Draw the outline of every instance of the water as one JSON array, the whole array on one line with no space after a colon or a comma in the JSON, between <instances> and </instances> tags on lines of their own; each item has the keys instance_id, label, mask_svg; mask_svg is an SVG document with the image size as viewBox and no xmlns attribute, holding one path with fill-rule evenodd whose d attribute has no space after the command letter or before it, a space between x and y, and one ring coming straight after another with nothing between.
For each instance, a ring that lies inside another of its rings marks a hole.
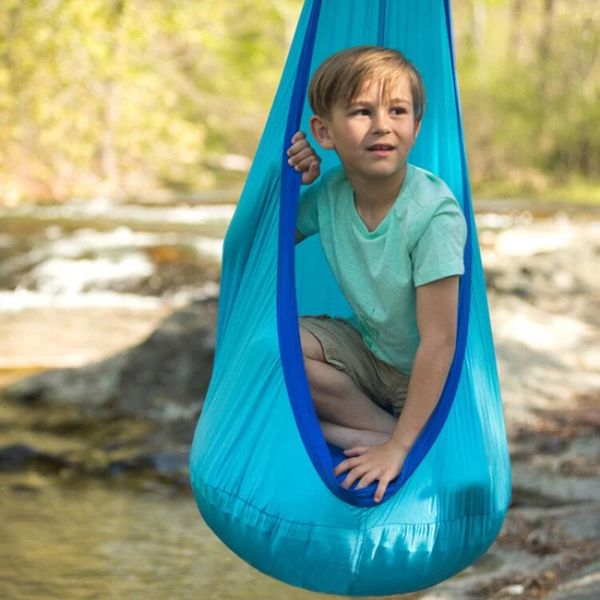
<instances>
[{"instance_id":1,"label":"water","mask_svg":"<svg viewBox=\"0 0 600 600\"><path fill-rule=\"evenodd\" d=\"M20 474L0 477L0 505L2 509L2 530L0 534L0 597L6 600L137 600L224 600L281 599L298 600L312 598L314 594L282 584L254 570L225 547L202 522L190 492L171 490L151 482L136 485L88 480L57 481L38 474Z\"/></svg>"},{"instance_id":2,"label":"water","mask_svg":"<svg viewBox=\"0 0 600 600\"><path fill-rule=\"evenodd\" d=\"M117 202L104 198L49 205L26 204L4 209L0 214L0 313L28 308L57 307L67 308L88 307L155 308L166 304L173 307L182 306L192 300L217 295L223 238L235 207L236 197L220 192L213 197L157 202ZM532 210L497 201L490 210L481 205L477 220L482 243L486 243L486 236L519 225L528 225L538 215Z\"/></svg>"},{"instance_id":3,"label":"water","mask_svg":"<svg viewBox=\"0 0 600 600\"><path fill-rule=\"evenodd\" d=\"M255 571L223 545L204 524L189 490L170 488L153 480L87 478L75 473L0 473L0 597L4 600L138 600L306 599L314 595L285 585ZM168 205L120 204L102 198L91 202L70 202L60 206L24 206L4 210L0 216L0 322L24 309L73 308L92 310L99 306L137 309L183 305L191 299L217 294L223 236L234 208L231 202L198 205L178 202ZM21 442L63 456L80 449L83 440L31 430L21 410L33 420L32 410L16 407L1 400L0 447ZM0 387L29 374L28 369L0 374Z\"/></svg>"},{"instance_id":4,"label":"water","mask_svg":"<svg viewBox=\"0 0 600 600\"><path fill-rule=\"evenodd\" d=\"M221 543L202 521L190 491L171 489L153 481L80 479L48 477L38 473L0 475L0 505L2 509L2 528L0 532L0 598L7 600L306 600L314 599L333 600L342 596L314 593L286 585L255 570L240 559ZM499 569L502 561L491 551L473 566L452 579L456 589L436 594L425 592L402 595L403 600L457 600L465 596L457 583L469 574L481 576Z\"/></svg>"},{"instance_id":5,"label":"water","mask_svg":"<svg viewBox=\"0 0 600 600\"><path fill-rule=\"evenodd\" d=\"M107 199L97 199L86 202L69 202L59 205L44 206L24 205L4 210L0 216L0 310L11 311L32 307L53 306L71 307L84 306L103 306L140 307L160 305L163 301L178 307L193 299L217 295L223 236L235 207L232 201L198 205L175 202L169 204L153 205L116 203Z\"/></svg>"},{"instance_id":6,"label":"water","mask_svg":"<svg viewBox=\"0 0 600 600\"><path fill-rule=\"evenodd\" d=\"M311 598L335 598L292 588L257 572L229 551L203 523L189 490L169 488L153 480L85 478L78 474L60 473L54 476L30 472L0 474L0 599L5 600L113 600L188 600L307 600ZM41 310L46 307L124 307L139 308L184 304L192 298L217 294L222 241L234 204L195 205L182 203L167 205L119 204L101 199L89 203L73 202L60 206L25 206L5 210L0 216L0 323L25 308ZM84 442L62 435L50 436L26 427L27 419L12 413L13 408L0 401L0 447L19 442L66 454ZM502 212L477 215L481 242L485 249L487 232L492 242L496 232L531 223L531 211L515 211L508 214ZM498 555L491 552L467 572L479 576L499 570ZM33 363L23 363L28 369L0 374L0 387L27 374ZM27 360L43 342L39 327L27 346ZM459 590L438 596L419 594L402 598L465 598ZM61 322L56 345L69 339L65 323ZM547 236L538 236L540 245L547 244ZM532 233L523 231L531 247ZM56 352L63 356L67 349L60 347ZM508 238L512 247L516 239Z\"/></svg>"}]
</instances>

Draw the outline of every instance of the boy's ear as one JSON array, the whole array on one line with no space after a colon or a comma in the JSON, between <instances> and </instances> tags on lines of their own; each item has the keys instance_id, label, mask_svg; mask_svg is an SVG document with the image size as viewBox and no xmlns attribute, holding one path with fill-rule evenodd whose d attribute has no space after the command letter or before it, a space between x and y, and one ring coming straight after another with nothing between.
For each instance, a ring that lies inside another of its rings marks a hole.
<instances>
[{"instance_id":1,"label":"boy's ear","mask_svg":"<svg viewBox=\"0 0 600 600\"><path fill-rule=\"evenodd\" d=\"M416 141L417 136L420 130L422 119L420 119L416 122L415 126L415 130L414 134L415 140Z\"/></svg>"},{"instance_id":2,"label":"boy's ear","mask_svg":"<svg viewBox=\"0 0 600 600\"><path fill-rule=\"evenodd\" d=\"M330 133L330 126L327 120L314 114L310 119L310 127L312 135L320 146L325 149L332 149L336 147Z\"/></svg>"}]
</instances>

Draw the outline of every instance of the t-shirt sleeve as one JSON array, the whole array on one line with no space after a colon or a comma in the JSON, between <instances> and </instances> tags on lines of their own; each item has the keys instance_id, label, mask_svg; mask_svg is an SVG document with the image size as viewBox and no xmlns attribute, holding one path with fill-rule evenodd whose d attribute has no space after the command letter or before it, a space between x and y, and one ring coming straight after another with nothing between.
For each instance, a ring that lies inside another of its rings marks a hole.
<instances>
[{"instance_id":1,"label":"t-shirt sleeve","mask_svg":"<svg viewBox=\"0 0 600 600\"><path fill-rule=\"evenodd\" d=\"M318 215L318 206L317 202L320 188L320 181L302 191L300 197L296 225L296 229L301 233L303 237L308 237L319 232Z\"/></svg>"},{"instance_id":2,"label":"t-shirt sleeve","mask_svg":"<svg viewBox=\"0 0 600 600\"><path fill-rule=\"evenodd\" d=\"M441 200L415 245L411 254L413 265L413 282L415 286L423 285L448 276L464 274L464 262L463 257L467 234L467 228L464 216L455 198L446 198Z\"/></svg>"}]
</instances>

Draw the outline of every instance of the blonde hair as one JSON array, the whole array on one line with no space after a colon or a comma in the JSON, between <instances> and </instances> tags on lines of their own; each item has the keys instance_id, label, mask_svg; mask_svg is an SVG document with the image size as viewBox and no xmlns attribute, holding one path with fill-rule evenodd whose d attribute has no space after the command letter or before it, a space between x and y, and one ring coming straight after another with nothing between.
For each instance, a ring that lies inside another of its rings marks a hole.
<instances>
[{"instance_id":1,"label":"blonde hair","mask_svg":"<svg viewBox=\"0 0 600 600\"><path fill-rule=\"evenodd\" d=\"M366 81L373 79L382 81L382 93L387 102L390 97L390 89L403 75L408 77L412 96L415 121L421 121L425 106L425 92L422 78L412 63L399 51L379 46L363 45L350 48L333 54L318 67L311 79L308 95L312 111L320 117L329 118L335 104L347 108L360 92Z\"/></svg>"}]
</instances>

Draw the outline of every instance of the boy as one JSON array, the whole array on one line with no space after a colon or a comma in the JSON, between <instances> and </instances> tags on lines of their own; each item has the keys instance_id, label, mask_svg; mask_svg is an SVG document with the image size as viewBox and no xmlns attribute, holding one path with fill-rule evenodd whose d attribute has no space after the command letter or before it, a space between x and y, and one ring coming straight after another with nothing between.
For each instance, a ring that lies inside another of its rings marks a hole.
<instances>
[{"instance_id":1,"label":"boy","mask_svg":"<svg viewBox=\"0 0 600 600\"><path fill-rule=\"evenodd\" d=\"M336 467L336 475L349 471L341 486L363 488L378 480L374 500L379 503L390 481L399 474L407 454L438 401L450 367L455 347L459 276L464 273L463 256L467 225L456 200L441 179L406 162L420 129L425 102L423 84L414 66L398 51L376 46L360 46L335 53L318 68L310 83L309 98L314 114L309 121L312 134L322 148L335 150L343 166L327 171L318 183L303 192L298 213L296 242L319 232L325 256L354 314L348 321L320 315L300 318L300 331L306 374L325 439L345 449L346 459ZM319 160L300 131L292 139L289 163L302 173L302 182L309 185L319 176Z\"/></svg>"}]
</instances>

